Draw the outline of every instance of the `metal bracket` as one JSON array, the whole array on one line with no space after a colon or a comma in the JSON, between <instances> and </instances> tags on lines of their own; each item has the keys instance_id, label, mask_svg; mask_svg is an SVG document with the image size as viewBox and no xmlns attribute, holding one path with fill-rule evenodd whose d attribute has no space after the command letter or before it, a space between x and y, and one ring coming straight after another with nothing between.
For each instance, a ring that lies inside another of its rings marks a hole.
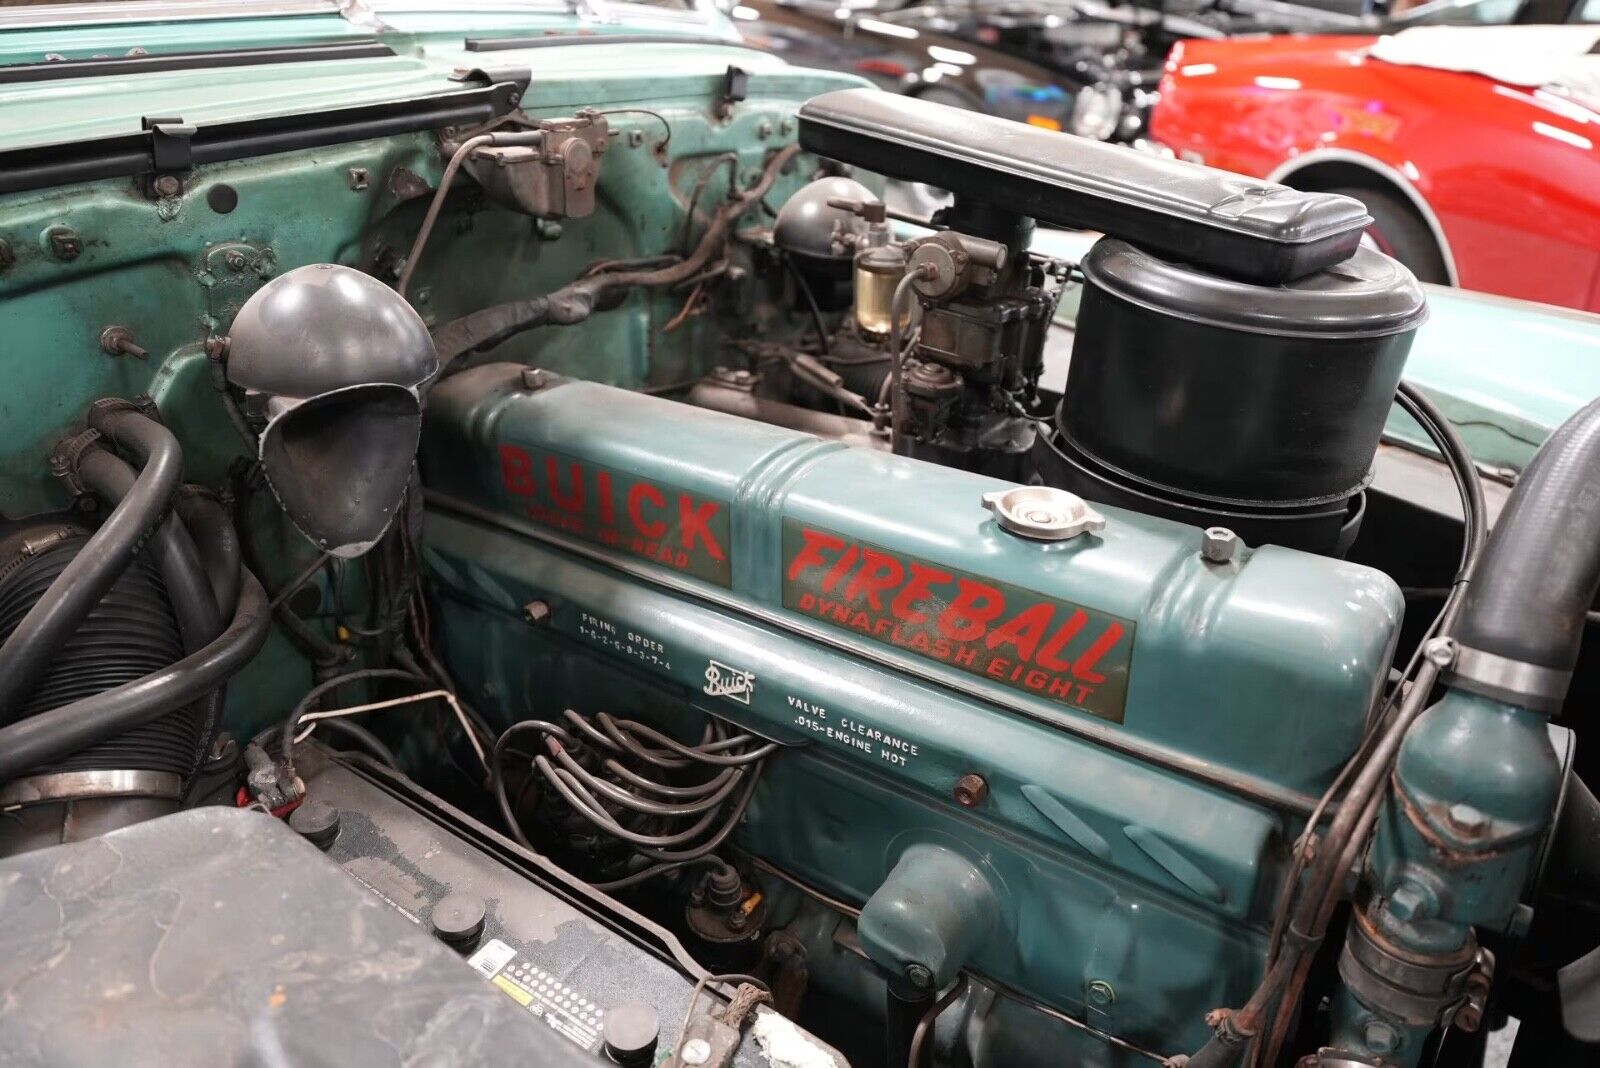
<instances>
[{"instance_id":1,"label":"metal bracket","mask_svg":"<svg viewBox=\"0 0 1600 1068\"><path fill-rule=\"evenodd\" d=\"M726 69L722 77L716 100L715 111L719 118L726 119L731 115L735 105L748 97L750 74L745 70L735 65L730 65Z\"/></svg>"},{"instance_id":2,"label":"metal bracket","mask_svg":"<svg viewBox=\"0 0 1600 1068\"><path fill-rule=\"evenodd\" d=\"M140 126L150 134L152 159L156 173L191 170L193 166L192 143L197 127L191 124L185 124L181 118L161 118L143 117Z\"/></svg>"},{"instance_id":3,"label":"metal bracket","mask_svg":"<svg viewBox=\"0 0 1600 1068\"><path fill-rule=\"evenodd\" d=\"M488 68L457 68L449 76L450 81L466 84L480 84L487 87L514 86L514 90L507 98L510 105L514 107L520 104L525 98L531 82L532 74L531 69L526 67Z\"/></svg>"}]
</instances>

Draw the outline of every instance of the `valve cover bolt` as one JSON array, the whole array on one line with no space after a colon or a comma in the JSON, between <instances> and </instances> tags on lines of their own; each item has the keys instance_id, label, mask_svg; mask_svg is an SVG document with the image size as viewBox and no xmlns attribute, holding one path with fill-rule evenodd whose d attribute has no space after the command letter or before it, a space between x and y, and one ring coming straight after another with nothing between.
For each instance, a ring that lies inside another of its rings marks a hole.
<instances>
[{"instance_id":1,"label":"valve cover bolt","mask_svg":"<svg viewBox=\"0 0 1600 1068\"><path fill-rule=\"evenodd\" d=\"M537 626L542 625L548 621L551 615L551 607L547 602L540 600L533 600L524 606L522 612L525 621L531 625Z\"/></svg>"},{"instance_id":2,"label":"valve cover bolt","mask_svg":"<svg viewBox=\"0 0 1600 1068\"><path fill-rule=\"evenodd\" d=\"M1237 535L1229 529L1221 526L1208 528L1203 532L1201 554L1207 562L1221 564L1231 563L1237 556L1241 542Z\"/></svg>"}]
</instances>

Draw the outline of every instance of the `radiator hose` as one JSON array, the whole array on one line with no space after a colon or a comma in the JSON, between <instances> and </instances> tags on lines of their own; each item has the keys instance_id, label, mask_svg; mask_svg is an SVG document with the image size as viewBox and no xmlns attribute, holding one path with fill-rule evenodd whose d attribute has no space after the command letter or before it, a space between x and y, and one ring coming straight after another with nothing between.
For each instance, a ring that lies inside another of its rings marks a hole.
<instances>
[{"instance_id":1,"label":"radiator hose","mask_svg":"<svg viewBox=\"0 0 1600 1068\"><path fill-rule=\"evenodd\" d=\"M1453 632L1461 648L1447 680L1449 685L1549 714L1560 710L1579 654L1587 612L1600 586L1600 399L1575 413L1544 443L1521 476L1492 531Z\"/></svg>"}]
</instances>

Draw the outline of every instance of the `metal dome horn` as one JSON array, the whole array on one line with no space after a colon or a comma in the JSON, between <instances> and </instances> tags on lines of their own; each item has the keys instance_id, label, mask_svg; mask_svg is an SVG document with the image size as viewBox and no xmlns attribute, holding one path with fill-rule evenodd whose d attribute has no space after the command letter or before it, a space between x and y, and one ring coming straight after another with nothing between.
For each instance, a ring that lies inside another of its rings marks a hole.
<instances>
[{"instance_id":1,"label":"metal dome horn","mask_svg":"<svg viewBox=\"0 0 1600 1068\"><path fill-rule=\"evenodd\" d=\"M227 379L245 392L248 409L266 419L257 454L275 496L297 528L322 550L346 558L363 554L381 538L399 507L415 461L421 423L419 387L437 371L438 363L430 333L413 308L393 290L356 269L321 263L295 269L267 283L248 300L234 320L228 345Z\"/></svg>"}]
</instances>

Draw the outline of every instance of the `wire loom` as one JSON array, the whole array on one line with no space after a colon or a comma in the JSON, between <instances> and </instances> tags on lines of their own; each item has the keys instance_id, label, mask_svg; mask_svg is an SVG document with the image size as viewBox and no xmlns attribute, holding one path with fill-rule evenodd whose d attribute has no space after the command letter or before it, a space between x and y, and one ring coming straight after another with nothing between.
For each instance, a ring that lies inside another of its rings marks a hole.
<instances>
[{"instance_id":1,"label":"wire loom","mask_svg":"<svg viewBox=\"0 0 1600 1068\"><path fill-rule=\"evenodd\" d=\"M572 812L604 835L626 845L645 865L619 878L593 885L614 891L690 865L728 866L714 855L738 825L749 806L766 760L779 746L711 719L697 745L685 744L645 724L600 713L590 719L568 709L564 714L567 725L532 719L512 725L497 739L491 758L491 786L505 824L522 845L532 848L506 790L505 769L513 740L520 734L539 734L542 752L520 754L530 761L529 770L566 803Z\"/></svg>"}]
</instances>

